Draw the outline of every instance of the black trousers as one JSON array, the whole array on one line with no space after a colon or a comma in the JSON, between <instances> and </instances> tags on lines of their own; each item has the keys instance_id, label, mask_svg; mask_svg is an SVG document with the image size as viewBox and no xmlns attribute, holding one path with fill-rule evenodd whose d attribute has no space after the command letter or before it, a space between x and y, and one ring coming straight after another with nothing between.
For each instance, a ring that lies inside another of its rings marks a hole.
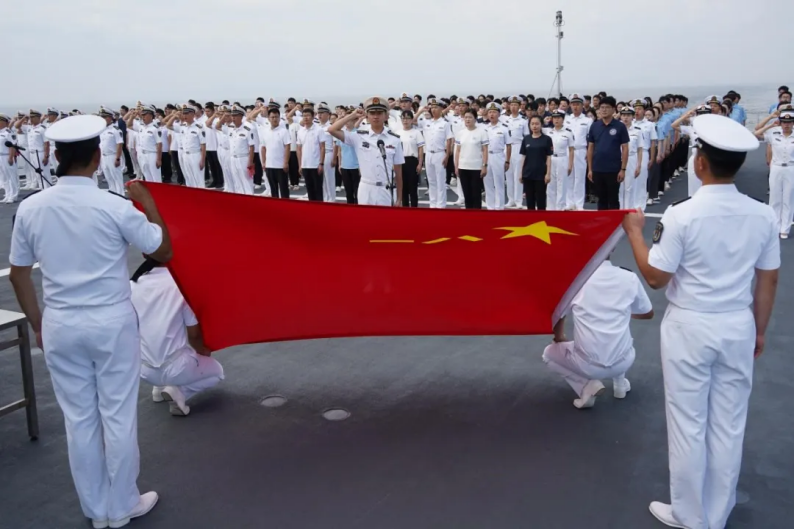
<instances>
[{"instance_id":1,"label":"black trousers","mask_svg":"<svg viewBox=\"0 0 794 530\"><path fill-rule=\"evenodd\" d=\"M340 170L341 176L344 186L346 196L347 204L358 204L358 195L357 195L359 183L361 178L359 169L343 169Z\"/></svg>"},{"instance_id":2,"label":"black trousers","mask_svg":"<svg viewBox=\"0 0 794 530\"><path fill-rule=\"evenodd\" d=\"M649 170L648 182L647 187L648 195L650 199L657 199L659 195L659 184L661 180L661 165L654 160Z\"/></svg>"},{"instance_id":3,"label":"black trousers","mask_svg":"<svg viewBox=\"0 0 794 530\"><path fill-rule=\"evenodd\" d=\"M620 185L617 179L618 172L611 173L593 172L593 181L596 194L598 198L598 210L604 210L619 209L619 187Z\"/></svg>"},{"instance_id":4,"label":"black trousers","mask_svg":"<svg viewBox=\"0 0 794 530\"><path fill-rule=\"evenodd\" d=\"M255 151L254 158L254 172L253 181L255 186L261 186L263 181L262 180L263 174L264 172L259 153Z\"/></svg>"},{"instance_id":5,"label":"black trousers","mask_svg":"<svg viewBox=\"0 0 794 530\"><path fill-rule=\"evenodd\" d=\"M544 180L531 180L525 178L523 182L524 193L526 194L527 210L546 210L546 190L547 186Z\"/></svg>"},{"instance_id":6,"label":"black trousers","mask_svg":"<svg viewBox=\"0 0 794 530\"><path fill-rule=\"evenodd\" d=\"M163 152L161 156L161 170L162 182L167 183L172 183L172 173L171 156L170 152Z\"/></svg>"},{"instance_id":7,"label":"black trousers","mask_svg":"<svg viewBox=\"0 0 794 530\"><path fill-rule=\"evenodd\" d=\"M206 150L205 176L205 180L211 180L210 187L217 188L222 188L224 184L224 178L217 151L212 151Z\"/></svg>"},{"instance_id":8,"label":"black trousers","mask_svg":"<svg viewBox=\"0 0 794 530\"><path fill-rule=\"evenodd\" d=\"M482 209L482 179L480 170L473 170L459 169L459 176L464 195L465 209Z\"/></svg>"},{"instance_id":9,"label":"black trousers","mask_svg":"<svg viewBox=\"0 0 794 530\"><path fill-rule=\"evenodd\" d=\"M271 189L271 196L275 198L289 198L289 186L287 173L281 168L265 168L265 173Z\"/></svg>"},{"instance_id":10,"label":"black trousers","mask_svg":"<svg viewBox=\"0 0 794 530\"><path fill-rule=\"evenodd\" d=\"M176 174L178 184L183 185L185 184L184 174L183 174L179 160L178 151L171 151L171 157L172 167Z\"/></svg>"},{"instance_id":11,"label":"black trousers","mask_svg":"<svg viewBox=\"0 0 794 530\"><path fill-rule=\"evenodd\" d=\"M125 173L132 174L134 170L134 168L131 157L130 153L126 144L126 134L124 135L123 154L126 166Z\"/></svg>"},{"instance_id":12,"label":"black trousers","mask_svg":"<svg viewBox=\"0 0 794 530\"><path fill-rule=\"evenodd\" d=\"M316 201L323 202L323 176L319 174L318 168L302 168L302 175L305 181L309 201Z\"/></svg>"},{"instance_id":13,"label":"black trousers","mask_svg":"<svg viewBox=\"0 0 794 530\"><path fill-rule=\"evenodd\" d=\"M446 178L446 184L449 185L451 181L451 180L455 175L454 161L454 157L450 156L448 160L448 162L446 166L447 173Z\"/></svg>"},{"instance_id":14,"label":"black trousers","mask_svg":"<svg viewBox=\"0 0 794 530\"><path fill-rule=\"evenodd\" d=\"M335 185L337 188L342 186L343 182L341 176L341 171L339 167L338 166L333 168L335 172Z\"/></svg>"},{"instance_id":15,"label":"black trousers","mask_svg":"<svg viewBox=\"0 0 794 530\"><path fill-rule=\"evenodd\" d=\"M406 207L418 207L418 186L419 182L418 165L418 157L406 156L404 164L402 167L402 178L403 182L402 191L402 205Z\"/></svg>"},{"instance_id":16,"label":"black trousers","mask_svg":"<svg viewBox=\"0 0 794 530\"><path fill-rule=\"evenodd\" d=\"M289 161L289 180L290 184L294 186L298 186L300 182L300 175L298 162L297 155L297 151L291 151Z\"/></svg>"}]
</instances>

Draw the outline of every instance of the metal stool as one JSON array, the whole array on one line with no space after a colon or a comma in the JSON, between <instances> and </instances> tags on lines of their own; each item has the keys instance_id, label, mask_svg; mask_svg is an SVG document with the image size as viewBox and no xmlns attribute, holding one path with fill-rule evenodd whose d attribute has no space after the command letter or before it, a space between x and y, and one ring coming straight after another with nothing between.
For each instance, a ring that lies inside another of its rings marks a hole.
<instances>
[{"instance_id":1,"label":"metal stool","mask_svg":"<svg viewBox=\"0 0 794 530\"><path fill-rule=\"evenodd\" d=\"M0 331L16 327L18 335L16 339L0 343L0 350L4 350L15 346L19 346L23 383L24 398L10 404L0 407L0 418L20 408L26 408L28 431L31 440L37 440L39 433L36 404L28 325L28 321L24 314L0 309Z\"/></svg>"}]
</instances>

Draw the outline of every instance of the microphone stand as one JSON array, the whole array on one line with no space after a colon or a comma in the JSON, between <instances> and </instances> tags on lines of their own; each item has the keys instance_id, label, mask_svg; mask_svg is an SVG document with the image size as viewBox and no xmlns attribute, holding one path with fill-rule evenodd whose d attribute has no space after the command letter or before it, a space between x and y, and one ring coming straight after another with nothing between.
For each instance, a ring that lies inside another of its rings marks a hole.
<instances>
[{"instance_id":1,"label":"microphone stand","mask_svg":"<svg viewBox=\"0 0 794 530\"><path fill-rule=\"evenodd\" d=\"M38 151L36 152L37 156L37 160L39 164L39 167L34 166L31 162L22 152L18 145L13 146L16 150L18 155L20 155L23 159L39 176L42 189L44 189L44 181L52 188L52 183L48 179L44 177L43 172L40 166L40 162L39 158Z\"/></svg>"},{"instance_id":2,"label":"microphone stand","mask_svg":"<svg viewBox=\"0 0 794 530\"><path fill-rule=\"evenodd\" d=\"M390 179L390 177L386 157L385 150L382 156L384 167L385 174L387 178L387 185L391 195L391 206L394 206L394 184L393 173Z\"/></svg>"}]
</instances>

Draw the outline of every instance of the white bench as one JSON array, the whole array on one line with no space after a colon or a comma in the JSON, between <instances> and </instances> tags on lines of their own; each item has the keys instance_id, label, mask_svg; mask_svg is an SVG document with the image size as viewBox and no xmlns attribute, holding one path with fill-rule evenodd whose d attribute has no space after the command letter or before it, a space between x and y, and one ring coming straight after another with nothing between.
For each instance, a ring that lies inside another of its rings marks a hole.
<instances>
[{"instance_id":1,"label":"white bench","mask_svg":"<svg viewBox=\"0 0 794 530\"><path fill-rule=\"evenodd\" d=\"M24 398L4 406L0 406L0 418L20 408L26 408L28 433L31 440L37 440L39 433L35 394L28 321L24 314L0 309L0 332L15 327L17 331L17 338L0 343L0 351L18 346L19 350L22 374Z\"/></svg>"}]
</instances>

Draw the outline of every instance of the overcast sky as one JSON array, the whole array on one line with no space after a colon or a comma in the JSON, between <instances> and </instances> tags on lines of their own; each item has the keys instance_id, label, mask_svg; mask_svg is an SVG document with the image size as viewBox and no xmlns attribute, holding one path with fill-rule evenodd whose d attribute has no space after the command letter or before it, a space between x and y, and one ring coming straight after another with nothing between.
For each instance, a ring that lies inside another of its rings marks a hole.
<instances>
[{"instance_id":1,"label":"overcast sky","mask_svg":"<svg viewBox=\"0 0 794 530\"><path fill-rule=\"evenodd\" d=\"M548 93L556 68L555 12L562 9L565 21L563 47L563 92L639 88L792 83L790 29L792 0L598 0L40 0L2 1L3 40L17 44L14 54L6 55L1 108L32 104L149 102L234 99L277 96L321 97L333 103L342 96L393 95L403 91L423 93L535 91L539 95Z\"/></svg>"}]
</instances>

